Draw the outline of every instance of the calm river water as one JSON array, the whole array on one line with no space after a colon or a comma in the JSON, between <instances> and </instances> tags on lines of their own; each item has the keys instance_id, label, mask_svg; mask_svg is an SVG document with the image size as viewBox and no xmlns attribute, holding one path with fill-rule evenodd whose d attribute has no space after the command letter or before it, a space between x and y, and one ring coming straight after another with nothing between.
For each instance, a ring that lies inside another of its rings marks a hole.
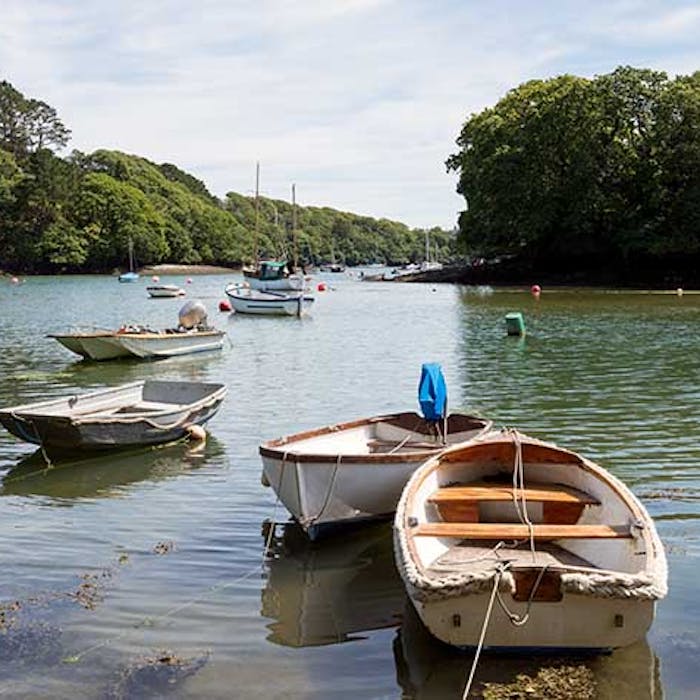
<instances>
[{"instance_id":1,"label":"calm river water","mask_svg":"<svg viewBox=\"0 0 700 700\"><path fill-rule=\"evenodd\" d=\"M194 277L187 296L203 299L215 324L227 330L232 346L219 353L155 362L81 363L46 335L79 323L113 327L130 320L161 327L175 325L181 301L147 299L146 280L126 286L109 277L30 278L17 287L0 280L0 405L7 405L150 377L226 382L230 393L209 427L209 439L201 452L182 444L58 463L48 472L32 447L0 432L0 697L15 698L177 697L181 698L459 698L472 658L433 644L410 609L393 563L389 523L310 546L292 524L277 525L272 557L262 563L265 521L287 522L287 514L261 482L257 446L262 440L332 422L417 407L416 388L422 361L440 361L447 377L451 408L466 408L583 453L621 477L643 501L656 520L670 560L670 589L645 643L585 662L594 672L600 698L697 698L700 694L700 608L697 583L700 572L700 296L545 290L538 303L524 291L497 290L492 294L455 286L368 283L342 275L328 275L329 290L320 294L309 319L236 317L216 311L228 276ZM488 681L511 682L519 672L534 674L551 660L483 657L474 688ZM525 339L505 337L504 315L522 310L529 332ZM150 675L143 659L167 651L184 661ZM184 277L162 278L182 285Z\"/></svg>"}]
</instances>

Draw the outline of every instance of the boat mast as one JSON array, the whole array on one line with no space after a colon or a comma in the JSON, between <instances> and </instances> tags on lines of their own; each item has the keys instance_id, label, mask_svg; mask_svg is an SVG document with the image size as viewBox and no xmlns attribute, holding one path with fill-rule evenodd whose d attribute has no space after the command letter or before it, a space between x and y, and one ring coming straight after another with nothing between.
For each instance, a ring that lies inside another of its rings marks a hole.
<instances>
[{"instance_id":1,"label":"boat mast","mask_svg":"<svg viewBox=\"0 0 700 700\"><path fill-rule=\"evenodd\" d=\"M129 271L132 272L134 271L133 248L133 240L130 238L128 242L129 267Z\"/></svg>"},{"instance_id":2,"label":"boat mast","mask_svg":"<svg viewBox=\"0 0 700 700\"><path fill-rule=\"evenodd\" d=\"M295 184L292 184L292 233L293 255L293 272L297 271L297 235L296 230L297 224L296 211Z\"/></svg>"},{"instance_id":3,"label":"boat mast","mask_svg":"<svg viewBox=\"0 0 700 700\"><path fill-rule=\"evenodd\" d=\"M426 230L425 237L425 259L426 265L430 260L429 239L429 234L428 230Z\"/></svg>"},{"instance_id":4,"label":"boat mast","mask_svg":"<svg viewBox=\"0 0 700 700\"><path fill-rule=\"evenodd\" d=\"M255 197L255 214L254 237L254 244L253 248L255 265L257 266L259 261L258 246L258 237L259 215L259 190L260 168L259 161L256 164L256 174Z\"/></svg>"}]
</instances>

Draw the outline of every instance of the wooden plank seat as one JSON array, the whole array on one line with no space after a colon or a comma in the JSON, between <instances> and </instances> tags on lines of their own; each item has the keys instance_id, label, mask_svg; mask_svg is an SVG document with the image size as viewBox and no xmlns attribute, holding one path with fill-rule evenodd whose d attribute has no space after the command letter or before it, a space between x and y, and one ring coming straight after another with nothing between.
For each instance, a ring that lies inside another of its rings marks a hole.
<instances>
[{"instance_id":1,"label":"wooden plank seat","mask_svg":"<svg viewBox=\"0 0 700 700\"><path fill-rule=\"evenodd\" d=\"M435 491L428 500L438 507L443 520L458 522L477 522L481 519L479 505L491 502L513 502L514 485L506 483L473 482L469 484L444 487ZM573 524L579 519L584 508L591 505L599 505L599 501L587 493L564 485L548 483L530 483L523 489L515 489L515 496L521 506L523 496L528 503L542 503L542 519L544 523L559 524Z\"/></svg>"},{"instance_id":2,"label":"wooden plank seat","mask_svg":"<svg viewBox=\"0 0 700 700\"><path fill-rule=\"evenodd\" d=\"M435 503L475 501L513 501L513 484L495 484L487 482L475 482L468 485L443 487L437 490L429 497L429 501ZM599 500L579 490L559 484L547 484L531 483L524 490L516 489L516 496L520 502L523 495L527 501L555 503L573 503L585 505L599 505Z\"/></svg>"},{"instance_id":3,"label":"wooden plank seat","mask_svg":"<svg viewBox=\"0 0 700 700\"><path fill-rule=\"evenodd\" d=\"M449 537L474 540L510 540L527 539L530 535L529 528L526 524L514 523L471 523L449 522L433 522L420 524L408 530L413 536ZM569 539L595 539L628 538L632 536L629 526L615 526L603 524L568 524L564 525L556 524L535 524L533 528L534 539L542 541L546 540Z\"/></svg>"}]
</instances>

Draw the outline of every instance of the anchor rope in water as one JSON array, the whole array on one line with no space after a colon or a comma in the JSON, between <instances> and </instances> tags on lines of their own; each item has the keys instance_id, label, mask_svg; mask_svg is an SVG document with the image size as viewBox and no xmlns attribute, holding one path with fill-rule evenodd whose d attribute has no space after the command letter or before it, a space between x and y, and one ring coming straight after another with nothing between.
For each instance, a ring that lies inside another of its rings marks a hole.
<instances>
[{"instance_id":1,"label":"anchor rope in water","mask_svg":"<svg viewBox=\"0 0 700 700\"><path fill-rule=\"evenodd\" d=\"M269 552L276 525L275 519L279 500L279 493L276 498L262 556L260 563L231 581L220 581L209 587L196 596L178 605L172 607L154 618L146 617L131 625L124 631L107 639L90 646L75 655L63 658L63 663L78 663L85 656L123 638L132 630L137 630L146 626L151 627L158 623L171 618L178 613L200 602L210 595L227 589L249 578L253 575L263 570L264 564ZM284 453L279 485L281 486L287 453Z\"/></svg>"},{"instance_id":2,"label":"anchor rope in water","mask_svg":"<svg viewBox=\"0 0 700 700\"><path fill-rule=\"evenodd\" d=\"M494 580L494 582L488 604L475 654L465 688L462 696L462 700L466 700L470 691L483 647L485 637L493 608L494 600L496 596L502 575L509 568L509 562L498 566Z\"/></svg>"}]
</instances>

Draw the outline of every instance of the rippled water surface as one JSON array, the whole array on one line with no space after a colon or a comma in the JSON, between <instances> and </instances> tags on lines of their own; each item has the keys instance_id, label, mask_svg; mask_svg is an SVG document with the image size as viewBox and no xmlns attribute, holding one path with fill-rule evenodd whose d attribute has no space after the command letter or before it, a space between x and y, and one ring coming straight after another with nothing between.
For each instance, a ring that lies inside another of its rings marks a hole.
<instances>
[{"instance_id":1,"label":"rippled water surface","mask_svg":"<svg viewBox=\"0 0 700 700\"><path fill-rule=\"evenodd\" d=\"M181 698L460 698L472 658L435 645L412 613L393 563L390 525L380 524L311 546L291 523L271 491L261 485L257 446L262 440L332 422L417 407L416 386L422 361L438 361L444 367L452 408L466 408L588 455L625 481L654 515L670 561L670 589L645 643L585 662L594 672L600 698L694 698L700 696L700 611L696 583L700 570L700 296L545 290L538 303L523 291L362 282L342 275L328 275L310 318L245 318L217 312L228 277L194 277L187 294L204 300L216 325L227 330L232 344L222 352L155 362L81 363L46 335L79 323L113 327L130 320L161 327L174 325L182 300L148 300L144 281L126 286L109 277L30 278L18 287L0 281L0 405L18 404L85 389L153 377L226 382L230 393L210 425L207 443L201 451L181 444L59 462L46 471L41 454L2 431L0 444L0 697L72 698L176 697ZM483 657L475 682L512 681L519 672L534 675L547 659ZM505 337L504 316L508 311L523 311L529 334L523 339ZM264 522L277 520L271 556L263 563ZM145 660L166 651L183 661L152 671Z\"/></svg>"}]
</instances>

